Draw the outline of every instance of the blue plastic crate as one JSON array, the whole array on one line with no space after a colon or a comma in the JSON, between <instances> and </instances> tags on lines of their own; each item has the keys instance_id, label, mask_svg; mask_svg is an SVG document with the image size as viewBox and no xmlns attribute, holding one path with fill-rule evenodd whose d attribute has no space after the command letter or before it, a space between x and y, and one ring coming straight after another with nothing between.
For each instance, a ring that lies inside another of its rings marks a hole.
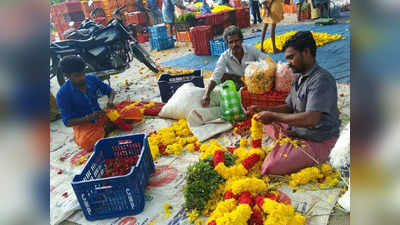
<instances>
[{"instance_id":1,"label":"blue plastic crate","mask_svg":"<svg viewBox=\"0 0 400 225\"><path fill-rule=\"evenodd\" d=\"M152 26L148 27L148 31L151 39L161 39L166 38L168 37L167 30L166 26L164 25L154 25L156 26Z\"/></svg>"},{"instance_id":2,"label":"blue plastic crate","mask_svg":"<svg viewBox=\"0 0 400 225\"><path fill-rule=\"evenodd\" d=\"M162 101L162 102L166 103L172 96L179 87L186 83L192 82L195 86L199 87L204 88L204 84L202 72L201 70L197 70L192 73L181 75L176 75L162 74L158 80L158 84Z\"/></svg>"},{"instance_id":3,"label":"blue plastic crate","mask_svg":"<svg viewBox=\"0 0 400 225\"><path fill-rule=\"evenodd\" d=\"M162 50L172 48L174 47L175 42L172 36L171 37L156 39L151 38L150 41L150 45L152 50Z\"/></svg>"},{"instance_id":4,"label":"blue plastic crate","mask_svg":"<svg viewBox=\"0 0 400 225\"><path fill-rule=\"evenodd\" d=\"M95 220L133 215L139 214L143 211L145 202L144 193L149 178L154 169L154 165L147 140L146 134L134 134L134 135L106 138L99 140L94 147L94 152L86 164L82 172L74 177L71 184L84 214L87 220ZM135 166L133 166L128 174L119 176L100 178L105 171L105 160L117 157L127 157L138 156L138 160Z\"/></svg>"},{"instance_id":5,"label":"blue plastic crate","mask_svg":"<svg viewBox=\"0 0 400 225\"><path fill-rule=\"evenodd\" d=\"M221 39L211 40L210 41L210 45L211 55L214 56L220 56L227 48L227 46L223 38L219 38Z\"/></svg>"}]
</instances>

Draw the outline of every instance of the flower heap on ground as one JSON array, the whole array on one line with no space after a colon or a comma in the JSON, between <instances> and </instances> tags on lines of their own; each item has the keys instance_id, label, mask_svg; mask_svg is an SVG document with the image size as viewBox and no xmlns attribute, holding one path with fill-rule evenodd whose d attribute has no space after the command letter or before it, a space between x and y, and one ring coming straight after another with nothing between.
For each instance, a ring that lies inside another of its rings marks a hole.
<instances>
[{"instance_id":1,"label":"flower heap on ground","mask_svg":"<svg viewBox=\"0 0 400 225\"><path fill-rule=\"evenodd\" d=\"M206 225L220 225L225 224L238 225L242 224L269 225L281 224L294 225L305 225L305 217L299 213L288 203L280 202L279 192L273 190L275 186L268 187L268 179L261 179L260 168L267 151L261 149L261 141L263 134L263 124L253 118L258 115L254 115L251 121L251 143L245 138L240 139L240 145L236 147L224 147L215 140L210 140L208 144L201 144L193 139L191 144L200 150L200 160L195 164L187 168L186 184L183 190L185 201L186 215L189 221L196 224L201 224L200 215L209 216ZM327 164L323 164L320 169L316 167L311 167L290 175L290 185L295 189L299 185L305 184L311 181L324 181L319 187L327 186L332 187L338 183L338 174ZM169 128L174 131L175 136L170 132L160 130L157 138L158 142L152 142L153 148L155 143L170 146L174 144L172 139L179 142L179 136L191 136L183 120ZM305 144L300 141L282 137L275 144L289 143L299 147Z\"/></svg>"},{"instance_id":2,"label":"flower heap on ground","mask_svg":"<svg viewBox=\"0 0 400 225\"><path fill-rule=\"evenodd\" d=\"M154 161L161 155L166 155L171 154L178 155L182 153L185 147L188 151L192 152L200 149L199 147L200 143L194 135L191 132L185 120L183 118L177 122L173 123L171 127L167 128L163 128L155 132L151 133L148 137L149 144L151 153Z\"/></svg>"},{"instance_id":3,"label":"flower heap on ground","mask_svg":"<svg viewBox=\"0 0 400 225\"><path fill-rule=\"evenodd\" d=\"M224 224L237 225L241 225L254 224L258 225L267 224L278 224L303 225L305 221L304 217L295 211L291 205L279 202L278 193L270 190L264 180L260 179L260 169L262 161L265 157L264 151L261 147L261 139L263 135L263 127L261 123L255 120L255 115L252 120L251 135L252 140L250 146L247 139L243 138L240 141L240 146L236 148L223 148L216 140L211 140L209 144L203 144L200 148L201 156L202 160L196 164L198 168L190 167L191 172L188 179L190 185L194 184L193 179L194 179L193 170L203 170L202 167L213 168L216 173L208 171L206 176L211 180L215 177L223 178L220 183L214 182L204 186L216 189L209 196L207 204L201 208L196 208L198 205L192 205L192 211L187 214L190 222L196 221L196 218L200 215L210 215L206 223L209 225L220 225ZM183 193L188 194L188 189L186 185ZM188 200L185 195L185 203L188 207ZM199 195L206 191L201 189ZM277 221L285 221L285 223L277 223Z\"/></svg>"},{"instance_id":4,"label":"flower heap on ground","mask_svg":"<svg viewBox=\"0 0 400 225\"><path fill-rule=\"evenodd\" d=\"M339 34L334 34L315 32L311 32L315 40L317 46L320 47L330 42L332 42L340 39L344 39L346 38ZM286 41L291 37L297 33L296 31L289 31L289 32L279 35L278 34L275 38L276 48L280 51L282 51L283 46ZM269 53L273 53L272 42L271 38L268 38L268 39L264 41L264 45L263 46L265 51ZM259 43L255 45L255 47L260 49L261 47L261 43Z\"/></svg>"},{"instance_id":5,"label":"flower heap on ground","mask_svg":"<svg viewBox=\"0 0 400 225\"><path fill-rule=\"evenodd\" d=\"M235 180L231 180L226 186L225 189L230 189L224 193L224 200L220 201L209 217L206 223L208 225L220 225L224 224L228 225L245 225L249 224L262 225L262 224L267 225L285 224L290 225L305 225L305 217L295 211L291 205L280 202L277 195L268 191L267 185L263 180L256 178L243 177Z\"/></svg>"},{"instance_id":6,"label":"flower heap on ground","mask_svg":"<svg viewBox=\"0 0 400 225\"><path fill-rule=\"evenodd\" d=\"M310 182L319 183L319 188L335 187L339 182L340 178L340 174L337 170L333 170L331 166L325 163L320 166L320 168L316 167L311 167L303 169L296 173L292 173L289 177L290 177L289 185L294 189L296 190L297 189L299 185L304 185Z\"/></svg>"}]
</instances>

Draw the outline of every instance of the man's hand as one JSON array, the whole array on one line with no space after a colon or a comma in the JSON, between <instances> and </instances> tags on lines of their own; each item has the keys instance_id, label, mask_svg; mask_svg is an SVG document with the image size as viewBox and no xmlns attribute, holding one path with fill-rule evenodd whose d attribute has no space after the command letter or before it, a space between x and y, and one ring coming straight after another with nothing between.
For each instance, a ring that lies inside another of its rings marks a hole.
<instances>
[{"instance_id":1,"label":"man's hand","mask_svg":"<svg viewBox=\"0 0 400 225\"><path fill-rule=\"evenodd\" d=\"M103 111L96 111L91 114L87 116L90 121L92 120L96 120L101 118L105 116L105 112Z\"/></svg>"},{"instance_id":2,"label":"man's hand","mask_svg":"<svg viewBox=\"0 0 400 225\"><path fill-rule=\"evenodd\" d=\"M201 102L202 106L204 107L208 107L210 103L210 97L209 96L205 94L202 99Z\"/></svg>"},{"instance_id":3,"label":"man's hand","mask_svg":"<svg viewBox=\"0 0 400 225\"><path fill-rule=\"evenodd\" d=\"M252 112L254 113L258 113L264 110L262 106L256 105L252 105L248 107L247 110L250 114Z\"/></svg>"},{"instance_id":4,"label":"man's hand","mask_svg":"<svg viewBox=\"0 0 400 225\"><path fill-rule=\"evenodd\" d=\"M107 108L111 109L115 108L115 106L113 102L108 102L107 104Z\"/></svg>"},{"instance_id":5,"label":"man's hand","mask_svg":"<svg viewBox=\"0 0 400 225\"><path fill-rule=\"evenodd\" d=\"M263 111L261 112L257 115L256 120L257 120L263 123L264 124L269 124L275 121L276 119L272 112L267 111Z\"/></svg>"}]
</instances>

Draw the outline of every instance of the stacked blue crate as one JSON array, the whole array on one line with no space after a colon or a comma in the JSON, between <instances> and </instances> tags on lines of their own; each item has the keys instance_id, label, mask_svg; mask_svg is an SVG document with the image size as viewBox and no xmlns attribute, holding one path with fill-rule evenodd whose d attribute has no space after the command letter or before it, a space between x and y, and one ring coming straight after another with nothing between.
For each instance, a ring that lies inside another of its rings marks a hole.
<instances>
[{"instance_id":1,"label":"stacked blue crate","mask_svg":"<svg viewBox=\"0 0 400 225\"><path fill-rule=\"evenodd\" d=\"M210 40L210 47L211 55L214 56L220 56L227 48L227 46L223 38L221 38L214 40Z\"/></svg>"},{"instance_id":2,"label":"stacked blue crate","mask_svg":"<svg viewBox=\"0 0 400 225\"><path fill-rule=\"evenodd\" d=\"M168 36L166 26L164 25L157 25L149 27L150 41L150 45L152 50L161 50L168 49L174 47L174 40L172 36Z\"/></svg>"}]
</instances>

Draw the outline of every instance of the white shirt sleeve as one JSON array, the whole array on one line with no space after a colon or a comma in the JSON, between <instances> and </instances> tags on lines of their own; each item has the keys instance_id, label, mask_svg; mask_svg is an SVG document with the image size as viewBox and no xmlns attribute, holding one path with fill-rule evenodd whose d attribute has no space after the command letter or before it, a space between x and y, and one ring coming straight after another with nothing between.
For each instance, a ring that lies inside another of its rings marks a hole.
<instances>
[{"instance_id":1,"label":"white shirt sleeve","mask_svg":"<svg viewBox=\"0 0 400 225\"><path fill-rule=\"evenodd\" d=\"M215 83L220 84L223 76L226 71L227 63L225 57L226 57L225 54L222 54L219 58L216 64L215 70L214 71L211 77L211 80L217 82Z\"/></svg>"}]
</instances>

